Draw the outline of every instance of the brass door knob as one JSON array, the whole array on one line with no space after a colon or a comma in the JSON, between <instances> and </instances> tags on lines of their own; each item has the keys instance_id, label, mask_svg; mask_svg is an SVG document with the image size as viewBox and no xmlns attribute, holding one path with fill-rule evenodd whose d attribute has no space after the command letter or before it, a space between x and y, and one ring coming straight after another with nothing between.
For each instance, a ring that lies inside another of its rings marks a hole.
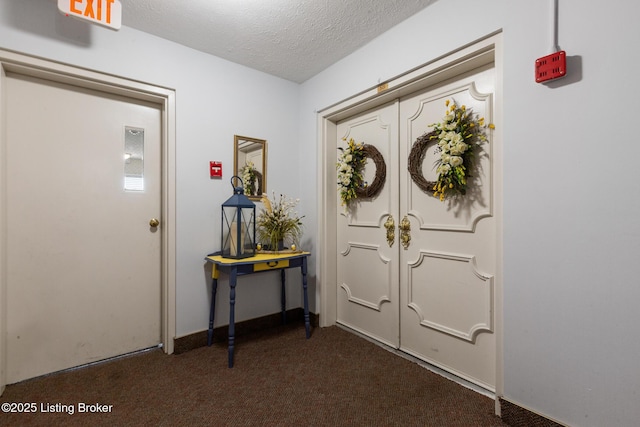
<instances>
[{"instance_id":1,"label":"brass door knob","mask_svg":"<svg viewBox=\"0 0 640 427\"><path fill-rule=\"evenodd\" d=\"M393 218L390 214L384 224L384 226L386 229L386 236L389 247L392 247L395 240L395 223Z\"/></svg>"},{"instance_id":2,"label":"brass door knob","mask_svg":"<svg viewBox=\"0 0 640 427\"><path fill-rule=\"evenodd\" d=\"M150 227L154 227L152 228L158 227L160 223L158 219L154 218L152 218L149 222Z\"/></svg>"},{"instance_id":3,"label":"brass door knob","mask_svg":"<svg viewBox=\"0 0 640 427\"><path fill-rule=\"evenodd\" d=\"M399 224L399 228L401 232L400 239L403 246L405 250L409 247L411 239L411 224L406 214Z\"/></svg>"}]
</instances>

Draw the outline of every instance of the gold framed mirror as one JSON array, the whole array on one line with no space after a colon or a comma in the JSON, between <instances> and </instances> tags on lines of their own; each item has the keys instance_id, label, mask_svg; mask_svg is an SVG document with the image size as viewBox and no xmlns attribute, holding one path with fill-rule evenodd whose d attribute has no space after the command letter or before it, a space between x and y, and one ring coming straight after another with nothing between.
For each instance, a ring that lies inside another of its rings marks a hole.
<instances>
[{"instance_id":1,"label":"gold framed mirror","mask_svg":"<svg viewBox=\"0 0 640 427\"><path fill-rule=\"evenodd\" d=\"M263 194L267 192L266 166L267 150L267 142L266 140L236 135L234 135L234 175L241 177L243 182L245 193L250 199L259 200Z\"/></svg>"}]
</instances>

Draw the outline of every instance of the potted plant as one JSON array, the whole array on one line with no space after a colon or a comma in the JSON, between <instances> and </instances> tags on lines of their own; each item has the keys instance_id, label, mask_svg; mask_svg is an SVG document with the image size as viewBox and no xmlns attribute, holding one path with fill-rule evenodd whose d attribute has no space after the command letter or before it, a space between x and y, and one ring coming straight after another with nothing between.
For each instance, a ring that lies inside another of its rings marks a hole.
<instances>
[{"instance_id":1,"label":"potted plant","mask_svg":"<svg viewBox=\"0 0 640 427\"><path fill-rule=\"evenodd\" d=\"M305 216L300 216L294 210L300 199L293 199L281 194L276 201L275 192L270 200L265 194L261 199L263 207L258 215L256 224L257 230L258 240L264 244L263 249L270 251L281 251L285 249L285 245L298 245L302 234L302 229L303 225L301 219Z\"/></svg>"}]
</instances>

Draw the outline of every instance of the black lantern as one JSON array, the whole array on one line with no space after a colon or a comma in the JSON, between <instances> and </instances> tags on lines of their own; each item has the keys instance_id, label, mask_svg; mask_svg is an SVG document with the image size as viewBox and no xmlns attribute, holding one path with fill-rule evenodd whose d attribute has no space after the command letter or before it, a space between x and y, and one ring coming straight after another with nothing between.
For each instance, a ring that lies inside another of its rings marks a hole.
<instances>
[{"instance_id":1,"label":"black lantern","mask_svg":"<svg viewBox=\"0 0 640 427\"><path fill-rule=\"evenodd\" d=\"M234 195L222 204L222 228L221 232L222 240L222 247L221 256L227 258L240 259L255 256L256 212L255 204L245 196L241 178L234 175L231 179L231 184L234 189ZM240 180L241 186L235 186L234 184L234 179Z\"/></svg>"}]
</instances>

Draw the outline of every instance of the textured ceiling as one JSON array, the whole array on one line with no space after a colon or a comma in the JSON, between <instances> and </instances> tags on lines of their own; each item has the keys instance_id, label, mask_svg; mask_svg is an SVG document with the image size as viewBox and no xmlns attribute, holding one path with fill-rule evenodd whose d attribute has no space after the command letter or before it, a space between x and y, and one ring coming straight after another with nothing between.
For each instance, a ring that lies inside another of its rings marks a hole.
<instances>
[{"instance_id":1,"label":"textured ceiling","mask_svg":"<svg viewBox=\"0 0 640 427\"><path fill-rule=\"evenodd\" d=\"M122 21L125 25L258 70L296 82L301 83L357 49L387 30L436 1L432 0L122 0L123 10Z\"/></svg>"}]
</instances>

